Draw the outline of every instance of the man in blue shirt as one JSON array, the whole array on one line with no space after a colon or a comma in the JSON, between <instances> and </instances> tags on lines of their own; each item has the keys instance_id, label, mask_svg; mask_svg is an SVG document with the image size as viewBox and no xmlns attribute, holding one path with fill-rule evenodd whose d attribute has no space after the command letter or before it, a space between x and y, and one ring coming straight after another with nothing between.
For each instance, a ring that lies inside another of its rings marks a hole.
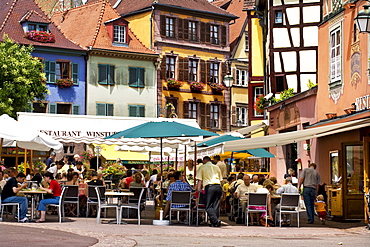
<instances>
[{"instance_id":1,"label":"man in blue shirt","mask_svg":"<svg viewBox=\"0 0 370 247\"><path fill-rule=\"evenodd\" d=\"M172 197L172 191L193 191L193 189L188 183L182 182L182 177L181 172L177 171L174 174L175 182L169 185L166 199L167 201L164 212L164 216L168 215L170 209ZM173 205L173 208L177 207L175 208L184 207L181 205Z\"/></svg>"}]
</instances>

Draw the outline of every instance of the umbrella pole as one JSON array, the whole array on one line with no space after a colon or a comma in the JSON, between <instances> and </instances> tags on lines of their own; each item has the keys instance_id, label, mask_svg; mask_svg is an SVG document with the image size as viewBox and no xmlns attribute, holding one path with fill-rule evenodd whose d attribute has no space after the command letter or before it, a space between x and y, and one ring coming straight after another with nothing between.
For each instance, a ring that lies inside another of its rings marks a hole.
<instances>
[{"instance_id":1,"label":"umbrella pole","mask_svg":"<svg viewBox=\"0 0 370 247\"><path fill-rule=\"evenodd\" d=\"M0 138L0 164L1 164L2 150L3 142L3 138Z\"/></svg>"},{"instance_id":2,"label":"umbrella pole","mask_svg":"<svg viewBox=\"0 0 370 247\"><path fill-rule=\"evenodd\" d=\"M162 149L163 139L161 136L160 141L160 149L161 171L160 189L160 198L159 207L162 208L163 202L163 192L162 188L163 180L163 164Z\"/></svg>"},{"instance_id":3,"label":"umbrella pole","mask_svg":"<svg viewBox=\"0 0 370 247\"><path fill-rule=\"evenodd\" d=\"M18 172L18 168L19 156L19 149L17 144L16 149L16 165L15 163L16 167L16 168Z\"/></svg>"},{"instance_id":4,"label":"umbrella pole","mask_svg":"<svg viewBox=\"0 0 370 247\"><path fill-rule=\"evenodd\" d=\"M27 149L24 149L24 174L28 175L27 174L27 170L26 172L27 166Z\"/></svg>"},{"instance_id":5,"label":"umbrella pole","mask_svg":"<svg viewBox=\"0 0 370 247\"><path fill-rule=\"evenodd\" d=\"M230 166L230 172L231 170L233 159L233 152L231 152Z\"/></svg>"},{"instance_id":6,"label":"umbrella pole","mask_svg":"<svg viewBox=\"0 0 370 247\"><path fill-rule=\"evenodd\" d=\"M194 145L194 168L193 167L194 171L194 189L196 189L196 179L197 165L196 160L197 162L197 145L195 140Z\"/></svg>"},{"instance_id":7,"label":"umbrella pole","mask_svg":"<svg viewBox=\"0 0 370 247\"><path fill-rule=\"evenodd\" d=\"M176 148L175 162L175 171L177 171L178 161L178 148Z\"/></svg>"}]
</instances>

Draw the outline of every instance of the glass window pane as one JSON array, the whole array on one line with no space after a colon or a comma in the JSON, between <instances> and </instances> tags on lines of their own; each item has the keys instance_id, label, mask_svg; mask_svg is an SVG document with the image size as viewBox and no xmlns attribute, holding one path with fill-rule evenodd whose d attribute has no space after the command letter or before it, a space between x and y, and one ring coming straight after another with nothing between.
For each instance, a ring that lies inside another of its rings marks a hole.
<instances>
[{"instance_id":1,"label":"glass window pane","mask_svg":"<svg viewBox=\"0 0 370 247\"><path fill-rule=\"evenodd\" d=\"M363 185L363 147L361 146L346 146L346 158L345 163L346 161L347 190L347 194L362 194Z\"/></svg>"}]
</instances>

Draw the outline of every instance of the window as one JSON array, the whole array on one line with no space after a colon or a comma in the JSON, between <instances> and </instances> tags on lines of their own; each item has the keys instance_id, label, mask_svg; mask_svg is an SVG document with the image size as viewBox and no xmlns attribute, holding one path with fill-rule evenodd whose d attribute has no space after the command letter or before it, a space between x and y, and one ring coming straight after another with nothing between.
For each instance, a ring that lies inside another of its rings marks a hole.
<instances>
[{"instance_id":1,"label":"window","mask_svg":"<svg viewBox=\"0 0 370 247\"><path fill-rule=\"evenodd\" d=\"M237 120L236 124L241 126L243 126L247 125L247 107L236 107L237 119Z\"/></svg>"},{"instance_id":2,"label":"window","mask_svg":"<svg viewBox=\"0 0 370 247\"><path fill-rule=\"evenodd\" d=\"M129 117L145 117L145 106L143 105L129 105Z\"/></svg>"},{"instance_id":3,"label":"window","mask_svg":"<svg viewBox=\"0 0 370 247\"><path fill-rule=\"evenodd\" d=\"M197 28L197 22L191 21L188 22L188 26L189 40L192 41L198 41Z\"/></svg>"},{"instance_id":4,"label":"window","mask_svg":"<svg viewBox=\"0 0 370 247\"><path fill-rule=\"evenodd\" d=\"M166 35L164 36L168 37L173 38L175 37L175 20L174 18L166 17L165 20L166 21L165 24L165 31Z\"/></svg>"},{"instance_id":5,"label":"window","mask_svg":"<svg viewBox=\"0 0 370 247\"><path fill-rule=\"evenodd\" d=\"M26 31L46 31L44 32L48 31L48 26L49 25L45 24L29 23L27 26L28 30Z\"/></svg>"},{"instance_id":6,"label":"window","mask_svg":"<svg viewBox=\"0 0 370 247\"><path fill-rule=\"evenodd\" d=\"M341 32L340 28L337 28L330 33L330 69L331 67L330 76L330 82L332 83L336 82L341 81Z\"/></svg>"},{"instance_id":7,"label":"window","mask_svg":"<svg viewBox=\"0 0 370 247\"><path fill-rule=\"evenodd\" d=\"M248 32L246 31L244 36L245 40L245 51L248 52L249 50L249 41Z\"/></svg>"},{"instance_id":8,"label":"window","mask_svg":"<svg viewBox=\"0 0 370 247\"><path fill-rule=\"evenodd\" d=\"M174 79L175 77L175 65L176 57L170 56L166 56L166 79Z\"/></svg>"},{"instance_id":9,"label":"window","mask_svg":"<svg viewBox=\"0 0 370 247\"><path fill-rule=\"evenodd\" d=\"M115 83L115 67L114 65L98 64L98 83L102 85L114 85Z\"/></svg>"},{"instance_id":10,"label":"window","mask_svg":"<svg viewBox=\"0 0 370 247\"><path fill-rule=\"evenodd\" d=\"M49 103L48 108L49 111L48 112L52 114L71 114L78 115L79 113L79 105L70 104L58 103Z\"/></svg>"},{"instance_id":11,"label":"window","mask_svg":"<svg viewBox=\"0 0 370 247\"><path fill-rule=\"evenodd\" d=\"M219 128L219 105L217 104L210 104L210 128Z\"/></svg>"},{"instance_id":12,"label":"window","mask_svg":"<svg viewBox=\"0 0 370 247\"><path fill-rule=\"evenodd\" d=\"M129 67L129 86L132 87L144 87L145 85L145 69L143 68L133 67Z\"/></svg>"},{"instance_id":13,"label":"window","mask_svg":"<svg viewBox=\"0 0 370 247\"><path fill-rule=\"evenodd\" d=\"M56 74L56 79L69 79L69 64L71 63L65 62L56 62L56 68L55 72Z\"/></svg>"},{"instance_id":14,"label":"window","mask_svg":"<svg viewBox=\"0 0 370 247\"><path fill-rule=\"evenodd\" d=\"M278 92L278 93L283 91L287 89L285 86L284 77L285 76L277 76L275 77L276 83L276 92Z\"/></svg>"},{"instance_id":15,"label":"window","mask_svg":"<svg viewBox=\"0 0 370 247\"><path fill-rule=\"evenodd\" d=\"M236 84L239 86L246 86L248 85L247 78L247 70L243 70L237 69L236 72Z\"/></svg>"},{"instance_id":16,"label":"window","mask_svg":"<svg viewBox=\"0 0 370 247\"><path fill-rule=\"evenodd\" d=\"M97 103L96 106L96 115L99 116L113 116L113 104L103 103Z\"/></svg>"},{"instance_id":17,"label":"window","mask_svg":"<svg viewBox=\"0 0 370 247\"><path fill-rule=\"evenodd\" d=\"M47 108L48 104L46 103L33 103L33 108L32 112L37 113L47 113Z\"/></svg>"},{"instance_id":18,"label":"window","mask_svg":"<svg viewBox=\"0 0 370 247\"><path fill-rule=\"evenodd\" d=\"M210 65L210 78L209 82L212 83L219 83L219 77L218 79L219 71L219 63L213 62L211 62Z\"/></svg>"},{"instance_id":19,"label":"window","mask_svg":"<svg viewBox=\"0 0 370 247\"><path fill-rule=\"evenodd\" d=\"M195 102L189 102L189 118L193 119L197 119L197 103Z\"/></svg>"},{"instance_id":20,"label":"window","mask_svg":"<svg viewBox=\"0 0 370 247\"><path fill-rule=\"evenodd\" d=\"M254 99L253 97L254 101L252 102L256 102L258 97L261 95L263 95L263 87L254 87ZM255 110L254 111L254 115L257 116L263 116L263 113L260 113Z\"/></svg>"},{"instance_id":21,"label":"window","mask_svg":"<svg viewBox=\"0 0 370 247\"><path fill-rule=\"evenodd\" d=\"M189 81L197 81L198 60L194 59L189 59Z\"/></svg>"},{"instance_id":22,"label":"window","mask_svg":"<svg viewBox=\"0 0 370 247\"><path fill-rule=\"evenodd\" d=\"M276 10L275 13L275 24L283 24L283 12L280 10Z\"/></svg>"},{"instance_id":23,"label":"window","mask_svg":"<svg viewBox=\"0 0 370 247\"><path fill-rule=\"evenodd\" d=\"M67 62L51 61L45 60L44 63L44 72L46 75L47 83L55 83L57 78L58 79L72 79L72 80L76 86L77 85L79 80L78 79L79 65L76 63Z\"/></svg>"},{"instance_id":24,"label":"window","mask_svg":"<svg viewBox=\"0 0 370 247\"><path fill-rule=\"evenodd\" d=\"M115 42L122 43L126 43L125 32L126 34L125 28L127 27L120 25L115 25L114 28L114 37L113 41Z\"/></svg>"},{"instance_id":25,"label":"window","mask_svg":"<svg viewBox=\"0 0 370 247\"><path fill-rule=\"evenodd\" d=\"M218 26L216 25L210 25L210 43L213 44L219 44Z\"/></svg>"}]
</instances>

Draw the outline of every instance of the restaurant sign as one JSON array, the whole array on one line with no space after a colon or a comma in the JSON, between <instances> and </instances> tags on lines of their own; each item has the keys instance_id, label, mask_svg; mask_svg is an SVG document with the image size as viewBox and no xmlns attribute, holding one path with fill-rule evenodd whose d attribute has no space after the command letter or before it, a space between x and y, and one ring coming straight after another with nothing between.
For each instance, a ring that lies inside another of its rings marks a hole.
<instances>
[{"instance_id":1,"label":"restaurant sign","mask_svg":"<svg viewBox=\"0 0 370 247\"><path fill-rule=\"evenodd\" d=\"M55 137L97 137L104 138L108 136L117 133L115 132L108 132L90 131L65 131L61 130L57 131L53 130L41 130L39 131L47 135Z\"/></svg>"},{"instance_id":2,"label":"restaurant sign","mask_svg":"<svg viewBox=\"0 0 370 247\"><path fill-rule=\"evenodd\" d=\"M370 109L370 95L364 95L366 96L361 96L363 97L356 98L356 111L367 110L365 109Z\"/></svg>"}]
</instances>

